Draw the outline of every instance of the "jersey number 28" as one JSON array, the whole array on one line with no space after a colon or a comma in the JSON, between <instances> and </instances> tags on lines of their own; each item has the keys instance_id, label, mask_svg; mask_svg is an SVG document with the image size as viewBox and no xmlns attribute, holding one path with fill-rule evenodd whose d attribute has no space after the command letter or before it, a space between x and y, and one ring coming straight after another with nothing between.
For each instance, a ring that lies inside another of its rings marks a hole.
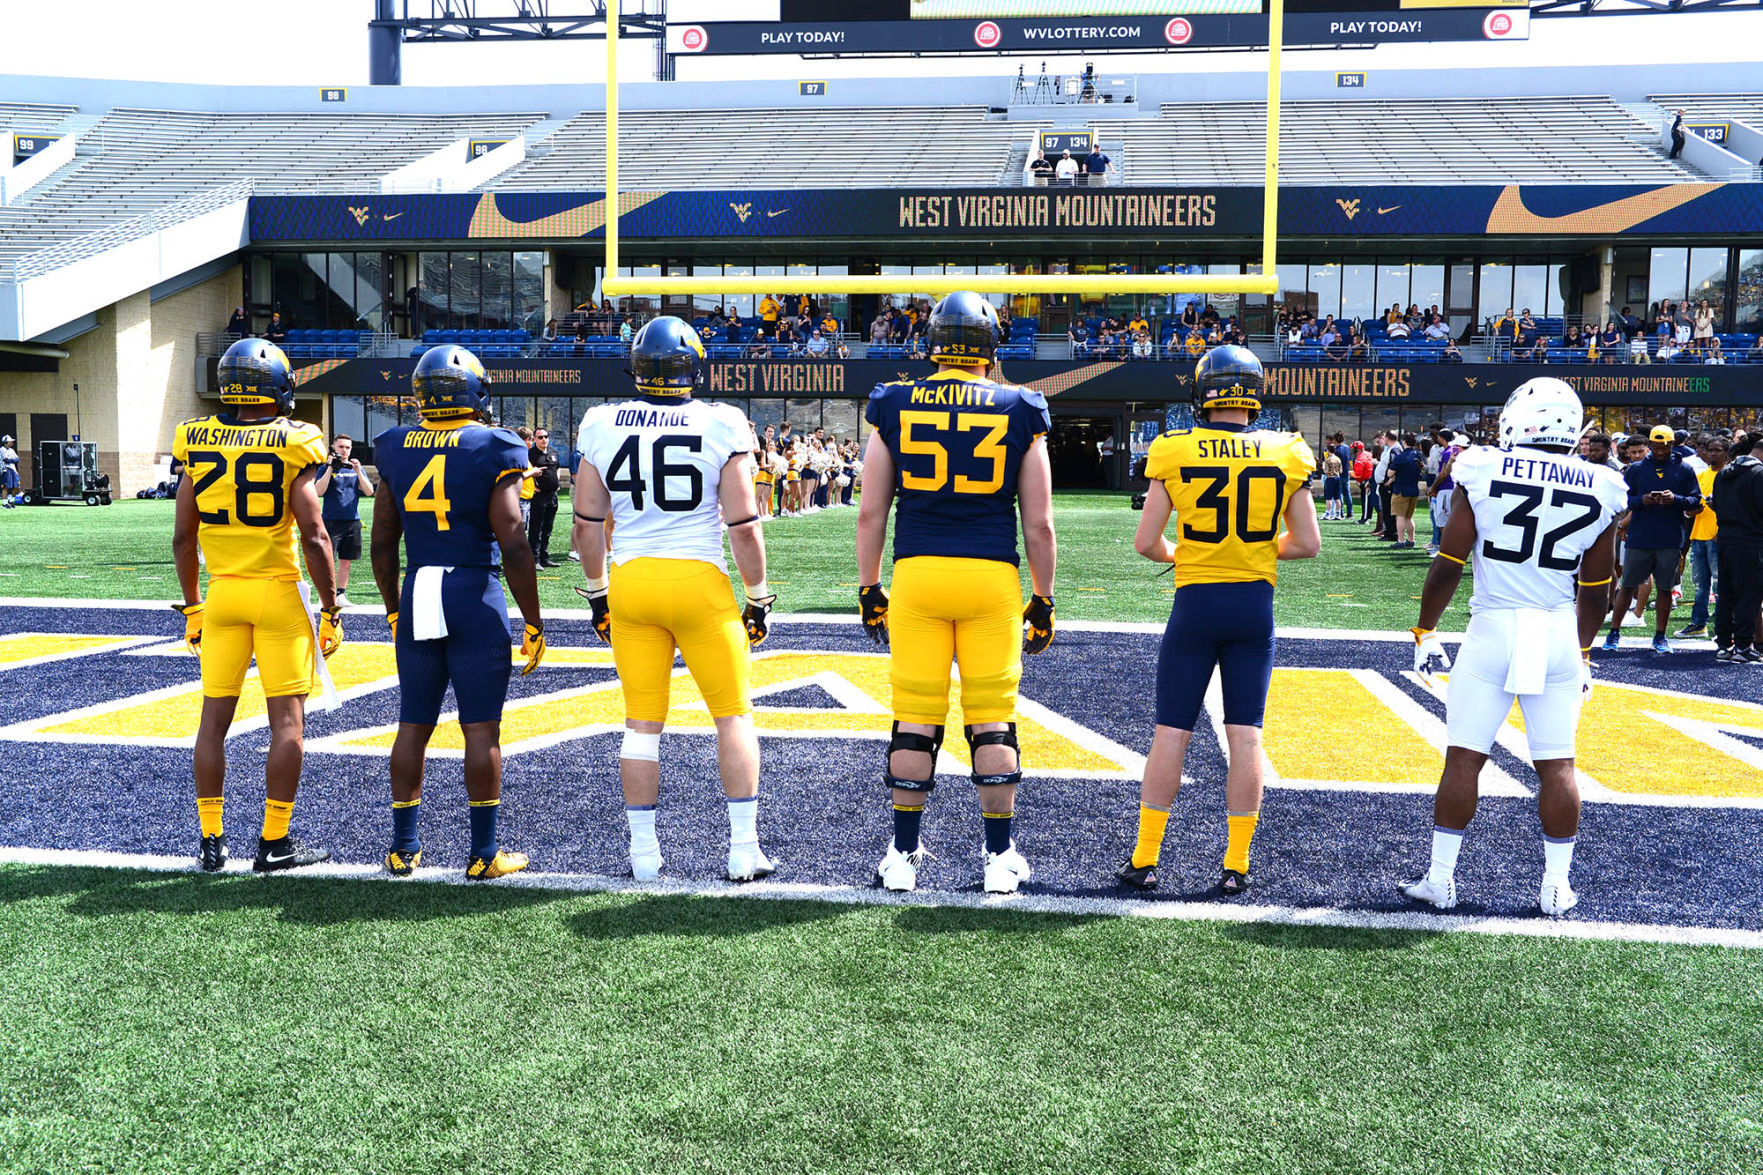
<instances>
[{"instance_id":1,"label":"jersey number 28","mask_svg":"<svg viewBox=\"0 0 1763 1175\"><path fill-rule=\"evenodd\" d=\"M703 502L704 486L702 472L695 464L670 462L669 450L697 453L702 452L702 437L694 434L665 434L655 438L650 445L648 467L645 473L640 436L632 434L618 449L606 474L605 486L609 491L627 493L637 511L645 509L646 495L652 494L654 504L664 512L691 512ZM683 495L670 495L669 480L685 483Z\"/></svg>"}]
</instances>

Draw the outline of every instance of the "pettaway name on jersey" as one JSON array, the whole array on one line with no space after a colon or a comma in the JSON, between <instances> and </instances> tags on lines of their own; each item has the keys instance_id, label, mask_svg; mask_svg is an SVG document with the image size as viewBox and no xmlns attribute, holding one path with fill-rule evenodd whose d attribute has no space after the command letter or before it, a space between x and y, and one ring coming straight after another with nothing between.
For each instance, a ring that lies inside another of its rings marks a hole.
<instances>
[{"instance_id":1,"label":"pettaway name on jersey","mask_svg":"<svg viewBox=\"0 0 1763 1175\"><path fill-rule=\"evenodd\" d=\"M1503 456L1500 472L1501 476L1511 476L1546 482L1560 483L1590 489L1594 483L1594 467L1583 463L1556 462L1513 455Z\"/></svg>"}]
</instances>

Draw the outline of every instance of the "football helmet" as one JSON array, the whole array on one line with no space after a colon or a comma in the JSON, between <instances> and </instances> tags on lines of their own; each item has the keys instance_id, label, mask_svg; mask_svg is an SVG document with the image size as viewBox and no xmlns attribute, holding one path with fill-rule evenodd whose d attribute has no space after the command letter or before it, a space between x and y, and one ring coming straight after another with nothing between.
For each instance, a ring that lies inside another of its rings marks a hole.
<instances>
[{"instance_id":1,"label":"football helmet","mask_svg":"<svg viewBox=\"0 0 1763 1175\"><path fill-rule=\"evenodd\" d=\"M1194 376L1193 408L1197 419L1212 408L1241 408L1257 414L1262 410L1260 397L1265 387L1265 373L1261 362L1249 348L1235 345L1225 345L1212 348L1197 363Z\"/></svg>"},{"instance_id":2,"label":"football helmet","mask_svg":"<svg viewBox=\"0 0 1763 1175\"><path fill-rule=\"evenodd\" d=\"M638 390L646 396L689 397L702 384L706 371L704 346L696 331L687 323L674 316L662 316L651 320L640 329L632 341L630 370Z\"/></svg>"},{"instance_id":3,"label":"football helmet","mask_svg":"<svg viewBox=\"0 0 1763 1175\"><path fill-rule=\"evenodd\" d=\"M1584 429L1583 405L1573 388L1564 381L1553 377L1537 377L1522 383L1508 398L1499 415L1499 442L1501 449L1516 446L1559 446L1571 449L1578 444Z\"/></svg>"},{"instance_id":4,"label":"football helmet","mask_svg":"<svg viewBox=\"0 0 1763 1175\"><path fill-rule=\"evenodd\" d=\"M958 291L944 297L932 310L927 329L929 356L932 361L949 365L988 366L994 361L1001 336L1001 328L995 308L977 293Z\"/></svg>"},{"instance_id":5,"label":"football helmet","mask_svg":"<svg viewBox=\"0 0 1763 1175\"><path fill-rule=\"evenodd\" d=\"M491 412L489 398L490 378L480 360L468 349L455 345L440 345L428 349L418 361L412 375L412 389L418 401L420 415L425 421L467 418L489 419Z\"/></svg>"},{"instance_id":6,"label":"football helmet","mask_svg":"<svg viewBox=\"0 0 1763 1175\"><path fill-rule=\"evenodd\" d=\"M274 344L260 338L248 338L233 342L219 360L217 374L222 402L229 405L273 404L281 415L289 413L294 409L295 386L291 364L284 352Z\"/></svg>"}]
</instances>

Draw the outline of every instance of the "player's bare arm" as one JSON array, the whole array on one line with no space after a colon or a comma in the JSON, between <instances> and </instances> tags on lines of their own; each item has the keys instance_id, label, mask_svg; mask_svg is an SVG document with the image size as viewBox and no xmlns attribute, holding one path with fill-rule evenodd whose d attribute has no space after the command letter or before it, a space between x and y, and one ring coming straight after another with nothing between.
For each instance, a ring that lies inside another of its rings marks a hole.
<instances>
[{"instance_id":1,"label":"player's bare arm","mask_svg":"<svg viewBox=\"0 0 1763 1175\"><path fill-rule=\"evenodd\" d=\"M195 605L201 602L198 536L199 518L193 487L193 479L184 476L180 482L176 497L174 529L172 542L175 568L185 605Z\"/></svg>"},{"instance_id":2,"label":"player's bare arm","mask_svg":"<svg viewBox=\"0 0 1763 1175\"><path fill-rule=\"evenodd\" d=\"M375 500L370 550L370 558L373 575L395 637L400 601L401 558L403 525L402 516L395 494Z\"/></svg>"},{"instance_id":3,"label":"player's bare arm","mask_svg":"<svg viewBox=\"0 0 1763 1175\"><path fill-rule=\"evenodd\" d=\"M1320 552L1321 534L1314 503L1309 491L1306 489L1294 495L1283 514L1284 529L1277 539L1277 559L1284 561L1314 558Z\"/></svg>"},{"instance_id":4,"label":"player's bare arm","mask_svg":"<svg viewBox=\"0 0 1763 1175\"><path fill-rule=\"evenodd\" d=\"M612 505L610 495L598 470L585 459L579 463L573 479L573 537L576 551L581 557L582 569L591 591L596 581L603 581L607 574L606 567L607 549L605 521L610 515Z\"/></svg>"},{"instance_id":5,"label":"player's bare arm","mask_svg":"<svg viewBox=\"0 0 1763 1175\"><path fill-rule=\"evenodd\" d=\"M542 629L536 574L536 563L521 520L519 508L518 479L505 477L493 489L489 506L490 523L501 550L504 578L528 627Z\"/></svg>"},{"instance_id":6,"label":"player's bare arm","mask_svg":"<svg viewBox=\"0 0 1763 1175\"><path fill-rule=\"evenodd\" d=\"M862 586L880 584L882 559L895 495L896 472L891 453L879 432L872 432L866 445L864 459L864 492L861 498L856 536L858 580Z\"/></svg>"},{"instance_id":7,"label":"player's bare arm","mask_svg":"<svg viewBox=\"0 0 1763 1175\"><path fill-rule=\"evenodd\" d=\"M751 458L743 451L730 457L723 467L719 489L719 499L734 559L749 597L770 595L766 583L766 557L752 477Z\"/></svg>"},{"instance_id":8,"label":"player's bare arm","mask_svg":"<svg viewBox=\"0 0 1763 1175\"><path fill-rule=\"evenodd\" d=\"M1577 577L1577 620L1581 653L1588 654L1608 610L1613 581L1617 570L1615 560L1616 526L1612 525L1596 540L1583 556Z\"/></svg>"},{"instance_id":9,"label":"player's bare arm","mask_svg":"<svg viewBox=\"0 0 1763 1175\"><path fill-rule=\"evenodd\" d=\"M322 518L321 499L316 489L316 469L307 469L296 478L289 493L290 505L300 534L307 571L325 610L334 612L336 608L334 569L332 545Z\"/></svg>"},{"instance_id":10,"label":"player's bare arm","mask_svg":"<svg viewBox=\"0 0 1763 1175\"><path fill-rule=\"evenodd\" d=\"M1147 559L1158 563L1173 564L1175 557L1175 545L1169 541L1165 532L1173 509L1166 486L1161 480L1151 480L1135 537L1134 547L1137 553Z\"/></svg>"},{"instance_id":11,"label":"player's bare arm","mask_svg":"<svg viewBox=\"0 0 1763 1175\"><path fill-rule=\"evenodd\" d=\"M1429 568L1422 592L1420 613L1416 626L1417 632L1433 632L1457 591L1476 537L1475 522L1465 491L1459 487L1453 489L1452 511L1440 538L1440 550Z\"/></svg>"},{"instance_id":12,"label":"player's bare arm","mask_svg":"<svg viewBox=\"0 0 1763 1175\"><path fill-rule=\"evenodd\" d=\"M1053 593L1057 558L1057 544L1052 515L1051 471L1045 436L1035 440L1023 457L1018 479L1018 506L1022 529L1024 548L1030 572L1032 590L1036 596L1051 597Z\"/></svg>"}]
</instances>

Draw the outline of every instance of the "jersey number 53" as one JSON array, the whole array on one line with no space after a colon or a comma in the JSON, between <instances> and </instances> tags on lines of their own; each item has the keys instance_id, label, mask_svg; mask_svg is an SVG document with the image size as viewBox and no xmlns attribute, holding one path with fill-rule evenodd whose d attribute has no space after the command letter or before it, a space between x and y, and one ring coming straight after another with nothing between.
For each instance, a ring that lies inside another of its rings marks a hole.
<instances>
[{"instance_id":1,"label":"jersey number 53","mask_svg":"<svg viewBox=\"0 0 1763 1175\"><path fill-rule=\"evenodd\" d=\"M955 493L990 494L1003 488L1007 452L1003 440L1009 425L1009 416L998 413L956 413L929 411L900 411L899 447L902 456L929 456L933 462L929 475L901 469L901 486L906 489L934 492L949 486L951 449L967 463L989 463L989 472L982 477L955 474L952 488Z\"/></svg>"}]
</instances>

